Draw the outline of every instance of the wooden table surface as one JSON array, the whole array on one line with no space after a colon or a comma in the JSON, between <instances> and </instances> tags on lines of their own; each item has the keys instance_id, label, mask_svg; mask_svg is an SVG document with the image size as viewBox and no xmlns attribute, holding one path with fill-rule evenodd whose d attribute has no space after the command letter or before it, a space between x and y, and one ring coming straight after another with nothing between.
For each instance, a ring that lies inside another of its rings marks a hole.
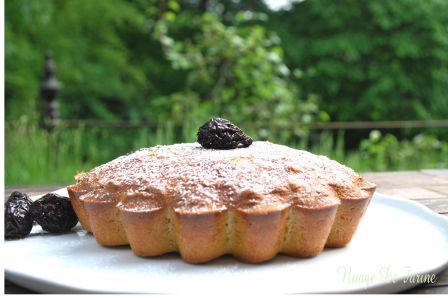
<instances>
[{"instance_id":1,"label":"wooden table surface","mask_svg":"<svg viewBox=\"0 0 448 298\"><path fill-rule=\"evenodd\" d=\"M362 173L368 180L377 184L377 192L382 194L410 199L422 204L428 207L434 211L447 217L448 219L448 169L441 169L439 170L431 170L388 172ZM437 275L437 283L420 285L403 293L437 294L444 293L448 293L448 269L446 269ZM50 191L65 187L64 185L47 185L43 186L31 186L9 187L5 188L5 200L13 190L25 192L30 196L44 194ZM5 293L33 293L33 292L10 282L5 279Z\"/></svg>"}]
</instances>

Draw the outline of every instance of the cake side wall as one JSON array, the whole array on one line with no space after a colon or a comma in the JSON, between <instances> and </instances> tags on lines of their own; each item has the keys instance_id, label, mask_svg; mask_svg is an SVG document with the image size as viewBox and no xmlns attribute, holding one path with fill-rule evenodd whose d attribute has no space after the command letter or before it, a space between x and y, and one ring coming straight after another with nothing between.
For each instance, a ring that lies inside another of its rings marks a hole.
<instances>
[{"instance_id":1,"label":"cake side wall","mask_svg":"<svg viewBox=\"0 0 448 298\"><path fill-rule=\"evenodd\" d=\"M178 252L187 263L204 263L225 254L231 254L243 262L256 263L267 261L281 253L297 257L311 257L317 255L326 247L343 247L350 242L375 190L375 186L370 184L362 189L367 193L369 197L353 199L341 199L341 204L318 209L309 209L296 206L289 206L282 209L263 210L257 209L235 209L210 211L199 213L188 213L176 211L172 208L156 208L152 210L134 212L117 206L118 201L98 201L87 199L81 200L75 185L67 188L73 207L84 229L93 233L98 243L107 246L130 245L135 254L141 256L156 256L171 252Z\"/></svg>"},{"instance_id":2,"label":"cake side wall","mask_svg":"<svg viewBox=\"0 0 448 298\"><path fill-rule=\"evenodd\" d=\"M336 218L331 230L330 234L326 243L326 247L338 248L346 246L352 239L356 231L360 221L364 214L368 206L376 188L376 185L372 185L367 188L362 189L368 193L368 197L365 198L341 200L341 204L338 209L336 214Z\"/></svg>"},{"instance_id":3,"label":"cake side wall","mask_svg":"<svg viewBox=\"0 0 448 298\"><path fill-rule=\"evenodd\" d=\"M89 232L92 232L91 227L90 229L89 217L86 210L85 210L83 202L79 199L79 195L76 190L76 185L72 185L67 187L67 191L73 208L80 222L83 229Z\"/></svg>"}]
</instances>

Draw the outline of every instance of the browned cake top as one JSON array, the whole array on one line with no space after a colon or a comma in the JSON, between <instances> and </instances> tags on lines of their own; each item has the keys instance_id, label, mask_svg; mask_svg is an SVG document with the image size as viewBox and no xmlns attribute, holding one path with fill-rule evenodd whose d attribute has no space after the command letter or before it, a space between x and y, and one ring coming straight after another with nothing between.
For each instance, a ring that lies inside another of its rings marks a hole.
<instances>
[{"instance_id":1,"label":"browned cake top","mask_svg":"<svg viewBox=\"0 0 448 298\"><path fill-rule=\"evenodd\" d=\"M254 142L250 147L230 150L203 149L198 143L179 144L142 149L131 154L119 157L86 173L77 174L76 191L81 194L80 200L114 200L122 208L132 211L141 211L163 207L171 207L180 212L203 212L233 208L271 210L285 207L289 205L296 205L306 208L317 209L338 204L341 199L350 199L365 198L369 194L362 189L370 184L351 169L325 157L267 142Z\"/></svg>"}]
</instances>

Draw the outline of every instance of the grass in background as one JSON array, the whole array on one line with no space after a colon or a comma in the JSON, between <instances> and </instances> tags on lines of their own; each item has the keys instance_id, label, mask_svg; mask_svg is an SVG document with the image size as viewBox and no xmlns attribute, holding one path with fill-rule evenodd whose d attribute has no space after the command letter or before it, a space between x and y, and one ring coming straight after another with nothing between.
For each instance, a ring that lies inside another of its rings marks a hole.
<instances>
[{"instance_id":1,"label":"grass in background","mask_svg":"<svg viewBox=\"0 0 448 298\"><path fill-rule=\"evenodd\" d=\"M168 122L154 130L145 129L105 128L80 127L76 128L58 127L49 132L40 128L24 119L11 123L6 123L5 128L5 181L5 185L71 183L75 174L90 169L126 153L140 148L153 146L159 144L170 144L180 142L194 142L196 138L196 133L199 123L192 123L185 125L181 131L176 131L173 125ZM325 155L361 172L366 171L409 170L424 168L435 168L448 167L448 142L441 142L434 137L426 135L419 135L411 140L398 141L393 135L382 135L377 131L372 131L369 138L361 142L359 150L349 151L344 150L345 138L343 132L338 132L336 136L329 132L324 132L320 134L318 141L311 142L306 138L293 142L282 136L269 141L285 144L295 148L307 150L317 154Z\"/></svg>"},{"instance_id":2,"label":"grass in background","mask_svg":"<svg viewBox=\"0 0 448 298\"><path fill-rule=\"evenodd\" d=\"M144 129L106 129L79 127L80 128L58 127L50 131L43 130L21 118L17 123L6 123L5 128L5 185L68 183L72 182L74 175L110 160L118 156L143 147L149 147L158 144L170 144L174 140L173 129L169 124L159 127L154 133Z\"/></svg>"}]
</instances>

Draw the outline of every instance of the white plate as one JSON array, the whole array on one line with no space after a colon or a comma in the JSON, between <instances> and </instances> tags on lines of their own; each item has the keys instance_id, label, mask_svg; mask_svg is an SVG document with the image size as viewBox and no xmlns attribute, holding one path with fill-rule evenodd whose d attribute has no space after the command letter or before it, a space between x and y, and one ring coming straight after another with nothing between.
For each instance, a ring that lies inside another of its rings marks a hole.
<instances>
[{"instance_id":1,"label":"white plate","mask_svg":"<svg viewBox=\"0 0 448 298\"><path fill-rule=\"evenodd\" d=\"M32 235L22 240L6 241L4 247L6 279L38 292L53 293L142 293L229 292L298 293L321 292L343 293L348 292L392 293L416 286L419 281L441 271L448 263L448 220L425 207L412 201L375 194L354 238L347 247L340 249L327 249L315 258L299 259L280 255L270 262L256 265L244 264L230 257L223 257L203 265L193 265L185 263L175 253L160 257L146 258L135 256L128 247L110 248L99 246L91 234L87 234L78 226L75 232L57 236L43 233L36 225L33 229Z\"/></svg>"}]
</instances>

